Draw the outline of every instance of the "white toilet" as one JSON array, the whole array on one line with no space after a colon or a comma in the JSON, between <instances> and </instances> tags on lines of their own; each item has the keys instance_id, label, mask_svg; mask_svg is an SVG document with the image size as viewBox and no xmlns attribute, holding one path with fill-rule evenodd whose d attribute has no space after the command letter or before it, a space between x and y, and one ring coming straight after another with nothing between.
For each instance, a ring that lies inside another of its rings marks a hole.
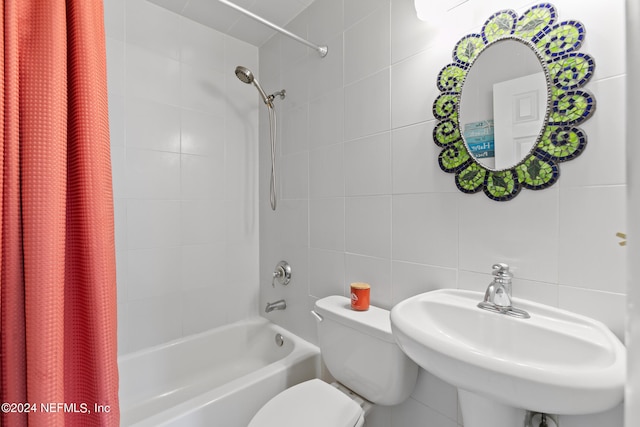
<instances>
[{"instance_id":1,"label":"white toilet","mask_svg":"<svg viewBox=\"0 0 640 427\"><path fill-rule=\"evenodd\" d=\"M365 414L372 404L395 405L407 399L414 389L418 373L418 366L405 355L396 344L391 332L389 311L372 306L368 311L355 311L350 308L350 299L340 296L330 296L317 301L313 313L317 318L319 344L325 365L338 383L330 384L318 379L307 381L287 389L267 402L252 419L248 427L359 427L363 425Z\"/></svg>"}]
</instances>

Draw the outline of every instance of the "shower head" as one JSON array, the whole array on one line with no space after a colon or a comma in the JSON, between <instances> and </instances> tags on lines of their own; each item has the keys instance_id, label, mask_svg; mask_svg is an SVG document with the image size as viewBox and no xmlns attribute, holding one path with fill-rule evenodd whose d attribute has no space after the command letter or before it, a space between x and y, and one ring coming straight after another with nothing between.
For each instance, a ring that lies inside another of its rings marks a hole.
<instances>
[{"instance_id":1,"label":"shower head","mask_svg":"<svg viewBox=\"0 0 640 427\"><path fill-rule=\"evenodd\" d=\"M254 76L252 72L247 68L243 66L237 66L235 70L235 73L238 79L239 79L243 82L249 84L253 83L254 79Z\"/></svg>"},{"instance_id":2,"label":"shower head","mask_svg":"<svg viewBox=\"0 0 640 427\"><path fill-rule=\"evenodd\" d=\"M271 97L267 96L265 92L259 84L257 80L249 69L243 66L237 66L235 70L236 77L243 82L247 84L252 84L256 87L260 94L265 104L272 107Z\"/></svg>"}]
</instances>

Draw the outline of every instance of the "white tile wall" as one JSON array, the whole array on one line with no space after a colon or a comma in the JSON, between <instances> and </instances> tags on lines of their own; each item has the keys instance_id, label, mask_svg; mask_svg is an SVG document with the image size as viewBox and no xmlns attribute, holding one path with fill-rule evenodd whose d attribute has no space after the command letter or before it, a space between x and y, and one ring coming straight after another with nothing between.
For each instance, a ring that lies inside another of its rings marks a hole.
<instances>
[{"instance_id":1,"label":"white tile wall","mask_svg":"<svg viewBox=\"0 0 640 427\"><path fill-rule=\"evenodd\" d=\"M282 36L277 35L260 49L261 74L288 91L288 99L277 104L283 120L297 120L295 132L282 133L280 160L282 199L275 214L268 209L268 179L260 179L261 252L261 303L285 297L288 304L287 310L268 317L315 342L315 324L308 312L317 298L333 294L346 294L351 281L371 281L373 303L387 308L412 295L439 288L461 288L483 291L491 279L490 266L498 261L509 263L515 274L514 295L596 317L622 338L624 327L626 253L614 233L626 230L625 126L624 1L596 2L554 1L561 19L580 19L588 31L582 50L596 58L596 72L588 87L599 103L595 116L582 126L590 138L584 155L562 165L560 183L543 191L524 190L513 202L494 203L482 194L466 195L456 190L453 175L442 172L437 165L438 148L432 141L433 126L432 103L438 93L435 82L440 69L451 61L451 49L462 36L479 30L485 19L501 8L511 8L521 13L537 1L468 1L446 16L427 23L417 20L412 0L332 0L315 2L289 26L318 43L328 43L329 55L322 60L310 49L305 57ZM411 399L394 408L377 408L366 422L371 427L461 426L455 389L423 371ZM587 417L562 417L562 425L622 427L622 408ZM271 288L268 278L277 260L290 258L296 281L286 288ZM260 178L269 177L267 127L261 127ZM308 168L285 163L308 160Z\"/></svg>"},{"instance_id":2,"label":"white tile wall","mask_svg":"<svg viewBox=\"0 0 640 427\"><path fill-rule=\"evenodd\" d=\"M309 202L310 230L309 228L310 245L315 248L339 251L344 251L345 245L345 202L344 198L325 198L321 199L311 199Z\"/></svg>"},{"instance_id":3,"label":"white tile wall","mask_svg":"<svg viewBox=\"0 0 640 427\"><path fill-rule=\"evenodd\" d=\"M344 144L344 164L350 166L345 168L345 195L348 196L389 194L391 190L391 167L390 144L390 132L385 132L356 140L349 141Z\"/></svg>"},{"instance_id":4,"label":"white tile wall","mask_svg":"<svg viewBox=\"0 0 640 427\"><path fill-rule=\"evenodd\" d=\"M640 288L637 284L640 273L640 267L638 263L629 262L628 268L627 285L628 290L626 340L628 355L628 377L625 392L625 427L631 427L640 423L640 376L637 367L640 360L640 298ZM636 75L640 67L640 58L639 53L635 47L640 41L640 3L636 0L625 0L625 6L627 43L626 48L626 66L628 75ZM628 215L630 219L640 217L640 175L634 172L634 168L628 167ZM627 91L626 111L627 117L639 117L640 82L636 79L630 78L628 82ZM637 145L633 143L633 134L636 124L629 119L626 125L628 133L627 152L627 162L628 166L635 165L640 158L640 152ZM630 241L628 247L628 259L635 260L640 258L639 245ZM628 220L629 229L627 234L632 237L640 235L640 222Z\"/></svg>"},{"instance_id":5,"label":"white tile wall","mask_svg":"<svg viewBox=\"0 0 640 427\"><path fill-rule=\"evenodd\" d=\"M391 254L391 196L355 197L348 197L345 202L345 247L347 252L357 254L382 258L390 258Z\"/></svg>"},{"instance_id":6,"label":"white tile wall","mask_svg":"<svg viewBox=\"0 0 640 427\"><path fill-rule=\"evenodd\" d=\"M458 263L458 239L459 219L457 214L451 214L458 211L459 198L453 193L424 193L420 194L398 195L393 197L393 217L392 221L393 233L393 240L392 245L393 259L397 260L444 267L455 268Z\"/></svg>"},{"instance_id":7,"label":"white tile wall","mask_svg":"<svg viewBox=\"0 0 640 427\"><path fill-rule=\"evenodd\" d=\"M349 84L388 67L390 54L390 32L389 7L379 7L366 17L344 31L344 49L348 54L344 55L344 83Z\"/></svg>"},{"instance_id":8,"label":"white tile wall","mask_svg":"<svg viewBox=\"0 0 640 427\"><path fill-rule=\"evenodd\" d=\"M388 130L390 122L390 92L389 67L344 87L344 139L349 140ZM345 57L348 57L349 51L345 51Z\"/></svg>"},{"instance_id":9,"label":"white tile wall","mask_svg":"<svg viewBox=\"0 0 640 427\"><path fill-rule=\"evenodd\" d=\"M143 0L104 0L108 51L107 55L116 229L119 327L119 355L257 314L258 299L258 220L257 189L258 97L255 89L241 83L232 73L236 65L244 65L258 73L258 49Z\"/></svg>"},{"instance_id":10,"label":"white tile wall","mask_svg":"<svg viewBox=\"0 0 640 427\"><path fill-rule=\"evenodd\" d=\"M303 171L303 174L308 173L309 185L309 198L344 197L344 149L343 144L334 144L316 149L309 152L309 167L308 171Z\"/></svg>"}]
</instances>

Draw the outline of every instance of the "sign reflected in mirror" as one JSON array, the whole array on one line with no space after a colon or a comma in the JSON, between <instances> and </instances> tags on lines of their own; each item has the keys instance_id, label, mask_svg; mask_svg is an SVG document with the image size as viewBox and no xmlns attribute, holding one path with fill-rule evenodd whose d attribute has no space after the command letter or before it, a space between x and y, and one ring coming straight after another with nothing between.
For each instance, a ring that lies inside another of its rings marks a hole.
<instances>
[{"instance_id":1,"label":"sign reflected in mirror","mask_svg":"<svg viewBox=\"0 0 640 427\"><path fill-rule=\"evenodd\" d=\"M530 8L519 17L513 10L499 11L487 19L480 34L471 34L464 37L454 46L452 63L445 66L439 74L437 84L441 93L434 103L433 112L438 121L433 134L435 143L442 148L439 158L440 169L454 174L457 188L466 193L484 192L491 199L499 201L511 200L524 188L539 190L553 185L559 177L559 163L575 158L585 149L587 140L585 132L577 126L589 118L595 110L595 100L592 94L582 88L592 77L595 63L589 55L577 52L582 45L585 35L584 26L578 21L557 22L555 6L545 3Z\"/></svg>"}]
</instances>

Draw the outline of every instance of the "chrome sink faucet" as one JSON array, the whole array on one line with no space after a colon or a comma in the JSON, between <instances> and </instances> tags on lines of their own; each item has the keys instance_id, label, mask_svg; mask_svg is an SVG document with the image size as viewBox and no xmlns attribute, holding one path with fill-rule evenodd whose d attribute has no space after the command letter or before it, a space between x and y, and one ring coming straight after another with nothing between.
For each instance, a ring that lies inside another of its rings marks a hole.
<instances>
[{"instance_id":1,"label":"chrome sink faucet","mask_svg":"<svg viewBox=\"0 0 640 427\"><path fill-rule=\"evenodd\" d=\"M509 270L509 266L503 263L498 263L493 265L493 273L494 278L492 282L488 287L485 293L484 300L477 304L479 308L515 317L524 318L529 318L530 316L526 311L512 307L512 284L511 280L513 275Z\"/></svg>"}]
</instances>

